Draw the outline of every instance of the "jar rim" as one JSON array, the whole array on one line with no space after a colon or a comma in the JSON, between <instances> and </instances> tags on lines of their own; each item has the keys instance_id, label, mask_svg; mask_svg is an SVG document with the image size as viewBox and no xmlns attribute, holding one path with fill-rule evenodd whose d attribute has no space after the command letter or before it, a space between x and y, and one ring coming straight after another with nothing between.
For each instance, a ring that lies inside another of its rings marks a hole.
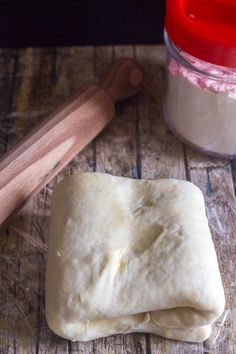
<instances>
[{"instance_id":1,"label":"jar rim","mask_svg":"<svg viewBox=\"0 0 236 354\"><path fill-rule=\"evenodd\" d=\"M203 76L209 79L216 80L223 80L227 82L236 84L236 77L234 78L230 77L223 77L219 75L207 72L198 68L192 64L184 57L183 53L185 53L195 58L181 49L177 47L174 43L170 38L165 28L164 33L164 41L167 48L170 53L175 59L178 62L189 70L196 74L202 75ZM234 70L234 68L231 68L220 66L216 64L208 63L208 64L213 66L215 67ZM204 61L198 58L196 58L198 60L202 62L204 62Z\"/></svg>"}]
</instances>

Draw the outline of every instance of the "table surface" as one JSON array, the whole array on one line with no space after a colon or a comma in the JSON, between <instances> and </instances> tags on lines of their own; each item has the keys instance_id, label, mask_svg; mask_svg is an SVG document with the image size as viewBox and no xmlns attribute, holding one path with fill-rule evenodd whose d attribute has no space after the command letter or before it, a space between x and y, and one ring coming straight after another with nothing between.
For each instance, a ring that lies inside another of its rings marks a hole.
<instances>
[{"instance_id":1,"label":"table surface","mask_svg":"<svg viewBox=\"0 0 236 354\"><path fill-rule=\"evenodd\" d=\"M208 353L221 354L236 353L236 210L234 185L236 180L236 163L202 155L185 146L175 138L165 125L162 110L164 78L165 50L163 46L116 46L112 47L93 47L4 49L0 50L0 152L3 154L49 113L69 96L83 83L87 81L97 80L108 63L120 56L136 57L143 66L145 71L144 89L139 95L118 106L115 120L79 155L15 217L0 232L0 353L120 353L156 353L187 354ZM110 173L116 175L147 179L170 178L188 179L200 187L205 197L212 234L217 253L227 301L225 314L215 323L211 338L202 344L186 343L168 340L150 334L137 334L119 335L84 343L67 341L53 334L47 326L44 314L44 280L47 245L48 222L50 214L50 202L53 186L62 178L78 171L96 171Z\"/></svg>"}]
</instances>

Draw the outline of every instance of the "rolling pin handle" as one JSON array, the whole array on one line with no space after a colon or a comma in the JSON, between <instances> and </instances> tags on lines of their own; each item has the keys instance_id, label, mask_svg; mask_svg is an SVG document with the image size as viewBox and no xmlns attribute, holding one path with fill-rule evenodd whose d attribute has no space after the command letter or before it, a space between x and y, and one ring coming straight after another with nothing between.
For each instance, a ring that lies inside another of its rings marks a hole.
<instances>
[{"instance_id":1,"label":"rolling pin handle","mask_svg":"<svg viewBox=\"0 0 236 354\"><path fill-rule=\"evenodd\" d=\"M124 100L136 94L140 89L142 84L143 78L143 72L139 64L135 60L127 58L122 58L113 63L101 81L99 86L105 89L112 97L114 103Z\"/></svg>"}]
</instances>

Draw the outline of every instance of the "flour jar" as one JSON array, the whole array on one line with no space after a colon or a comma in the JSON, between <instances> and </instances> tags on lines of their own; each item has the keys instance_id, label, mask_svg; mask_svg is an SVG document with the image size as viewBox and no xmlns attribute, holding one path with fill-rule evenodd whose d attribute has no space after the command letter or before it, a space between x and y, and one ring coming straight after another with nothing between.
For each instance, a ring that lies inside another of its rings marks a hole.
<instances>
[{"instance_id":1,"label":"flour jar","mask_svg":"<svg viewBox=\"0 0 236 354\"><path fill-rule=\"evenodd\" d=\"M227 158L236 158L236 152L236 0L167 0L167 6L166 23L164 36L168 54L167 63L167 85L164 109L166 122L170 128L182 141L203 152Z\"/></svg>"}]
</instances>

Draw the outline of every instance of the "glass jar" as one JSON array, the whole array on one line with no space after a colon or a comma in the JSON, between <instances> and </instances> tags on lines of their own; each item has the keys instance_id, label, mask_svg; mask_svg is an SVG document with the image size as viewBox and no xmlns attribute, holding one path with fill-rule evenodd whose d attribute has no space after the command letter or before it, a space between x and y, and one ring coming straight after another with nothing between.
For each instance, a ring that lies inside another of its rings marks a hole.
<instances>
[{"instance_id":1,"label":"glass jar","mask_svg":"<svg viewBox=\"0 0 236 354\"><path fill-rule=\"evenodd\" d=\"M236 158L236 69L215 65L199 59L191 55L176 47L165 32L164 37L168 52L167 61L167 85L164 109L166 122L171 130L184 142L201 151L218 156L229 158Z\"/></svg>"},{"instance_id":2,"label":"glass jar","mask_svg":"<svg viewBox=\"0 0 236 354\"><path fill-rule=\"evenodd\" d=\"M231 158L236 158L236 1L228 0L166 0L166 9L165 31L164 36L168 54L167 65L167 86L164 109L166 121L172 131L184 142L201 151L222 157Z\"/></svg>"}]
</instances>

